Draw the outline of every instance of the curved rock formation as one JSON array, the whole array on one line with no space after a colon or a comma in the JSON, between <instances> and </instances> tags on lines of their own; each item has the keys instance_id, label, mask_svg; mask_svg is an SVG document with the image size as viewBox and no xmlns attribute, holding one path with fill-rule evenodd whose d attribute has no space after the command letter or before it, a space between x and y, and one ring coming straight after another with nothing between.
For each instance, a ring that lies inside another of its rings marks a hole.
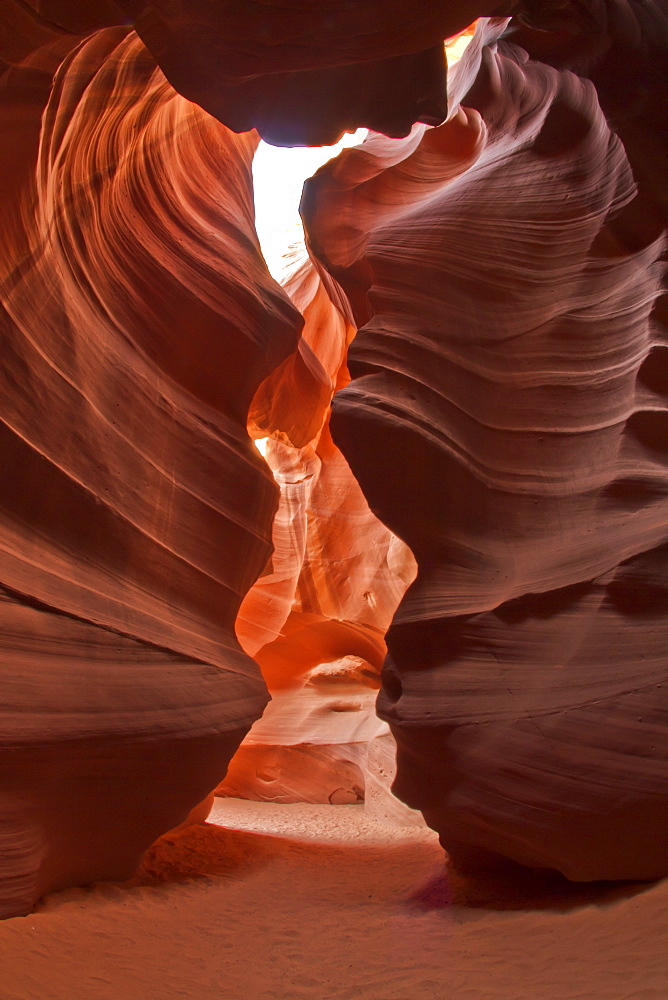
<instances>
[{"instance_id":1,"label":"curved rock formation","mask_svg":"<svg viewBox=\"0 0 668 1000\"><path fill-rule=\"evenodd\" d=\"M372 135L361 147L345 151L307 183L302 205L312 250L348 294L361 327L348 353L353 381L334 398L333 433L376 514L412 548L419 571L390 628L379 708L399 743L397 794L423 812L456 862L480 865L504 857L534 867L557 868L573 879L652 878L668 872L667 803L668 774L666 652L668 648L666 346L653 308L660 290L661 216L652 185L633 175L624 145L606 123L592 82L529 59L524 49L496 41L504 22L484 22L451 79L451 99L462 103L447 124L431 130L419 125L403 142ZM638 117L624 123L640 147Z\"/></svg>"},{"instance_id":2,"label":"curved rock formation","mask_svg":"<svg viewBox=\"0 0 668 1000\"><path fill-rule=\"evenodd\" d=\"M343 133L364 126L392 135L405 136L416 120L439 124L447 114L446 69L442 40L459 32L480 15L495 13L497 1L463 0L450 4L435 0L393 1L390 11L386 0L314 0L307 4L293 0L253 3L248 0L94 0L83 5L77 0L28 0L41 16L71 31L84 32L106 26L132 23L174 87L238 133L255 127L265 139L278 145L324 145L336 142Z\"/></svg>"},{"instance_id":3,"label":"curved rock formation","mask_svg":"<svg viewBox=\"0 0 668 1000\"><path fill-rule=\"evenodd\" d=\"M219 781L234 750L268 700L260 672L234 636L234 622L241 600L267 561L278 489L246 432L247 411L260 382L294 349L302 319L267 271L255 237L250 169L257 136L235 134L174 92L141 42L126 28L100 31L85 41L35 23L19 5L4 5L2 38L5 66L0 83L0 112L15 141L3 144L2 355L0 526L0 616L4 638L0 652L0 838L2 842L1 915L25 912L43 892L60 886L130 874L144 850L158 835L178 823Z\"/></svg>"}]
</instances>

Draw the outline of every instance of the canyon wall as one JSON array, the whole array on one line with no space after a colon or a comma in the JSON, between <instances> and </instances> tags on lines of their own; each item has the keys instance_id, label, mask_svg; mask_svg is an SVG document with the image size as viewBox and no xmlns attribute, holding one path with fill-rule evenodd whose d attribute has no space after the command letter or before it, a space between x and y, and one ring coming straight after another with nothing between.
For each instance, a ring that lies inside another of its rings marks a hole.
<instances>
[{"instance_id":1,"label":"canyon wall","mask_svg":"<svg viewBox=\"0 0 668 1000\"><path fill-rule=\"evenodd\" d=\"M251 169L257 135L236 135L173 90L142 43L126 28L109 28L83 40L36 24L13 4L4 13L5 68L1 81L0 108L9 142L3 143L2 358L0 537L2 644L0 651L0 832L4 857L0 881L1 913L26 912L41 893L60 886L131 874L145 848L215 788L239 742L269 700L259 667L240 647L233 628L240 602L268 560L278 488L246 432L247 411L258 387L295 347L303 319L265 269L254 232Z\"/></svg>"},{"instance_id":2,"label":"canyon wall","mask_svg":"<svg viewBox=\"0 0 668 1000\"><path fill-rule=\"evenodd\" d=\"M668 863L665 792L668 776L666 654L668 648L666 340L657 305L663 273L661 188L631 170L641 144L642 113L628 125L637 142L629 151L606 119L591 81L534 60L510 41L497 42L506 22L486 20L451 76L450 94L462 103L448 123L391 142L376 135L324 167L307 183L302 206L312 252L355 302L360 329L348 353L353 381L335 396L332 431L375 512L414 552L419 570L390 627L379 710L399 742L397 790L404 800L422 811L455 862L477 867L508 858L525 865L558 869L573 879L651 878L665 873Z\"/></svg>"}]
</instances>

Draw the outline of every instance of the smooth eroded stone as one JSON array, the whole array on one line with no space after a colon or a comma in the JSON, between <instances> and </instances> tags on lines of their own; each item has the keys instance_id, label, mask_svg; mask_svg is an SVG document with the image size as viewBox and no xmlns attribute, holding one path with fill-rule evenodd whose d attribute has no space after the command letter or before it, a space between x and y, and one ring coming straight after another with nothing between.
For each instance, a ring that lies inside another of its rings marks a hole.
<instances>
[{"instance_id":1,"label":"smooth eroded stone","mask_svg":"<svg viewBox=\"0 0 668 1000\"><path fill-rule=\"evenodd\" d=\"M77 0L29 0L42 17L73 32L85 32L105 26L132 25L152 53L174 88L238 133L254 128L267 140L278 145L322 145L334 143L345 131L367 126L390 135L405 136L416 120L438 124L447 114L446 69L442 40L458 33L477 18L515 5L481 0L402 0L388 4L388 0L275 0L259 3L237 0L102 0L82 4Z\"/></svg>"},{"instance_id":2,"label":"smooth eroded stone","mask_svg":"<svg viewBox=\"0 0 668 1000\"><path fill-rule=\"evenodd\" d=\"M483 24L452 75L451 93L462 103L449 122L435 129L419 126L402 142L375 136L323 167L306 185L302 206L312 252L349 294L360 328L348 354L352 382L334 398L332 431L375 513L412 548L419 569L390 626L379 708L398 743L397 794L424 814L456 861L477 864L500 855L528 866L559 869L574 880L653 878L668 872L668 680L668 512L666 356L656 303L661 287L661 227L646 225L647 203L662 222L650 185L636 186L623 141L608 126L592 82L529 59L520 48L494 40L504 25Z\"/></svg>"},{"instance_id":3,"label":"smooth eroded stone","mask_svg":"<svg viewBox=\"0 0 668 1000\"><path fill-rule=\"evenodd\" d=\"M267 561L279 490L245 430L248 410L260 383L294 350L303 320L265 268L254 231L251 168L257 135L237 136L173 90L138 37L126 28L109 28L84 40L31 21L23 7L3 7L5 71L0 79L0 112L14 140L3 145L3 243L0 259L2 350L0 361L0 615L3 640L0 652L0 893L3 916L26 912L45 891L102 878L126 878L154 838L180 823L219 782L235 749L269 699L260 671L235 638L234 623L241 601Z\"/></svg>"}]
</instances>

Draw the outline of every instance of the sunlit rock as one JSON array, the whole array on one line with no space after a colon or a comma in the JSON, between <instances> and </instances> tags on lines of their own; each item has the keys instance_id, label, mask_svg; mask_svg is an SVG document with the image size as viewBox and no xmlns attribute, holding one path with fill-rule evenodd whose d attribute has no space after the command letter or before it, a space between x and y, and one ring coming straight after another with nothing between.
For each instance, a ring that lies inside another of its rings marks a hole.
<instances>
[{"instance_id":1,"label":"sunlit rock","mask_svg":"<svg viewBox=\"0 0 668 1000\"><path fill-rule=\"evenodd\" d=\"M306 319L298 350L262 384L251 406L250 425L255 435L269 435L263 448L281 491L273 528L274 551L269 563L242 603L235 629L243 646L258 662L274 699L238 751L218 794L279 801L354 802L364 798L364 764L369 743L389 730L376 716L375 705L381 667L386 651L384 636L396 608L416 570L411 552L372 513L340 450L333 444L328 428L329 408L333 391L347 382L346 349L354 332L347 302L342 298L337 309L313 267L307 263L285 287Z\"/></svg>"}]
</instances>

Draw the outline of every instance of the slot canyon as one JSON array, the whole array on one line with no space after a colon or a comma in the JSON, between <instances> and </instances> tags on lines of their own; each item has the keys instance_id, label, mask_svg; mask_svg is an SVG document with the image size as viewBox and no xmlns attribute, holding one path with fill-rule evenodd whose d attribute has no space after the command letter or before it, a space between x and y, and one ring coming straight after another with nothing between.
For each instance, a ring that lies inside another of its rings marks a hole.
<instances>
[{"instance_id":1,"label":"slot canyon","mask_svg":"<svg viewBox=\"0 0 668 1000\"><path fill-rule=\"evenodd\" d=\"M551 886L576 901L647 898L668 914L668 676L668 320L665 306L668 5L662 0L311 0L0 0L0 195L2 199L0 463L0 918L0 956L18 926L96 884L120 883L118 901L162 854L225 828L225 817L262 815L316 817L380 830L403 867L424 850L447 863L433 893L469 885ZM319 149L300 196L304 243L272 261L268 243L259 241L260 167L266 203L287 201L270 147L311 147ZM239 998L241 986L129 993L113 983L28 992L0 976L0 1000ZM418 1000L447 996L436 973L386 992L317 984L271 991L258 979L248 998ZM506 987L464 993L474 1000L664 1000L661 970L648 959L651 977L624 993ZM351 879L372 879L375 854L367 862ZM242 868L252 861L255 840L244 841Z\"/></svg>"}]
</instances>

